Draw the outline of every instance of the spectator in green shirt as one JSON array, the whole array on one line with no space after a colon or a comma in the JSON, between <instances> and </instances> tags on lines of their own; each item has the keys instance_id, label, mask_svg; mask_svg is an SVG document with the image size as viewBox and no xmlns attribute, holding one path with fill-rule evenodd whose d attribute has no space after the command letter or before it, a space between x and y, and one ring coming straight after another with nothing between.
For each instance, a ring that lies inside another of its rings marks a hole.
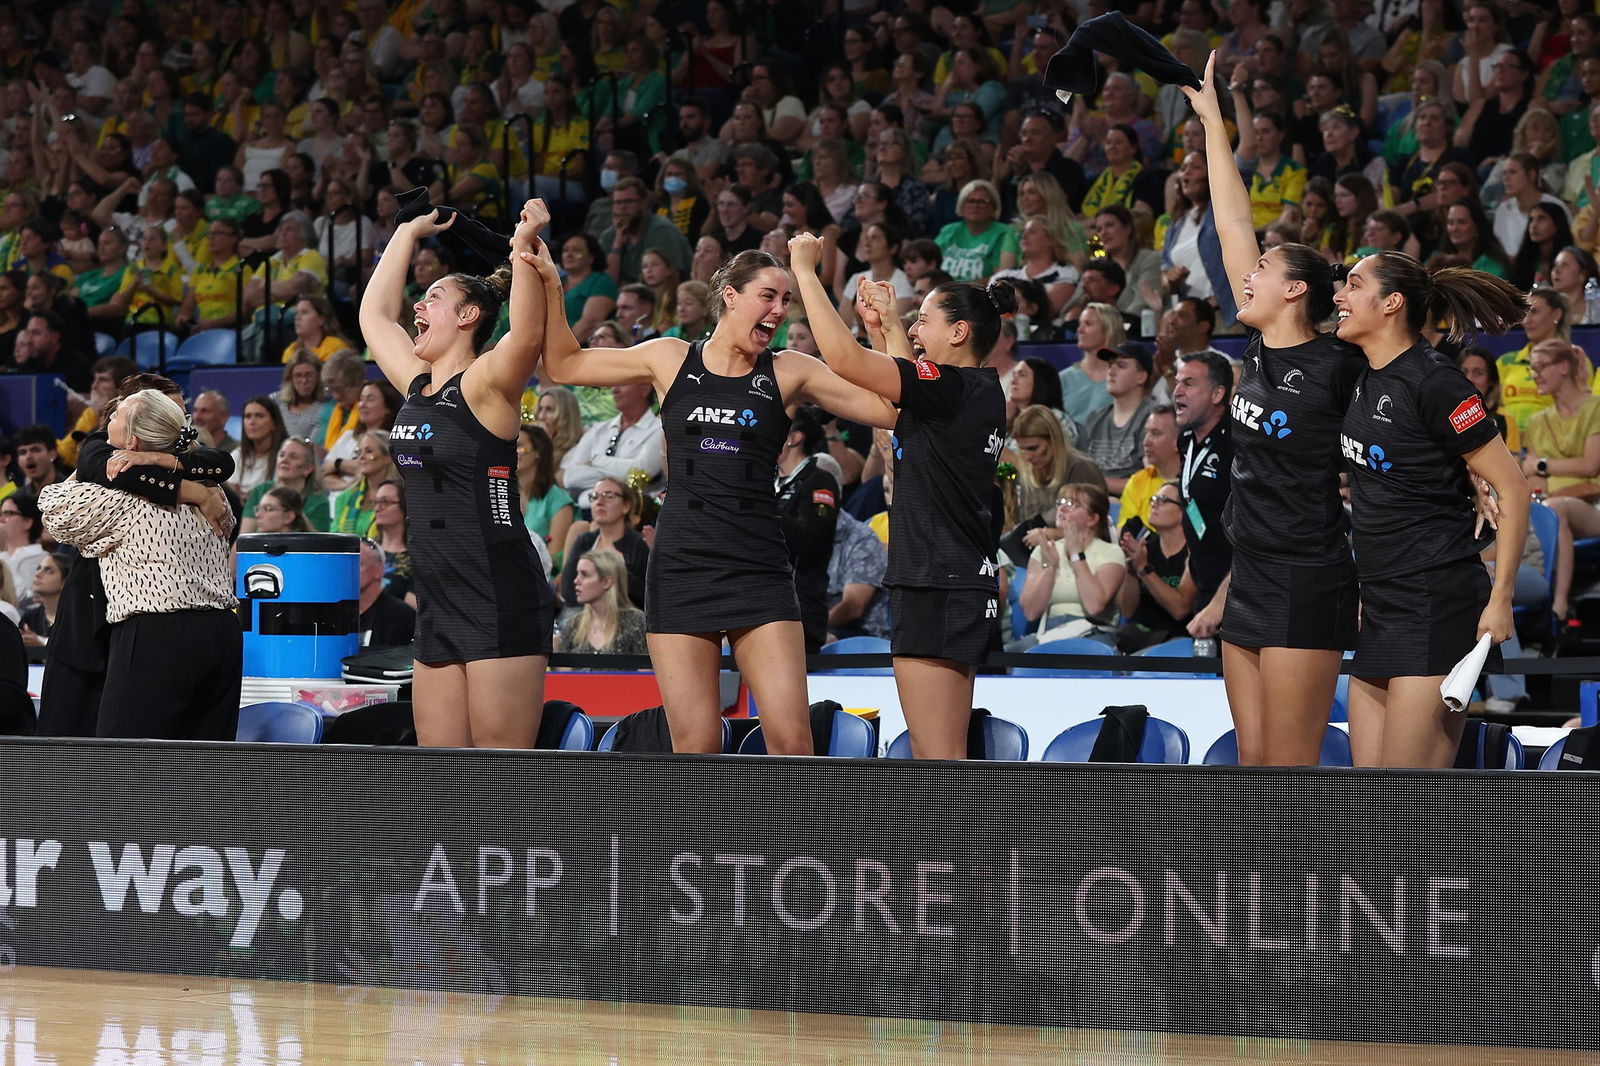
<instances>
[{"instance_id":1,"label":"spectator in green shirt","mask_svg":"<svg viewBox=\"0 0 1600 1066\"><path fill-rule=\"evenodd\" d=\"M998 270L1015 268L1021 248L1017 232L998 220L1000 199L998 191L992 183L979 179L970 181L961 189L957 199L958 220L943 227L935 239L943 254L943 268L954 280L981 283Z\"/></svg>"}]
</instances>

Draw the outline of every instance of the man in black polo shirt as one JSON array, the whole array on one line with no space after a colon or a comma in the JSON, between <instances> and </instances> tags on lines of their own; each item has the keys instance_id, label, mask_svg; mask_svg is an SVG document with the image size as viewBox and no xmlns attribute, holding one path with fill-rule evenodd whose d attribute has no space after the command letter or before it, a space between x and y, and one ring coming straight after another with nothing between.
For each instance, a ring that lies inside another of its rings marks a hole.
<instances>
[{"instance_id":1,"label":"man in black polo shirt","mask_svg":"<svg viewBox=\"0 0 1600 1066\"><path fill-rule=\"evenodd\" d=\"M1185 357L1178 368L1172 392L1180 433L1178 448L1182 460L1180 483L1184 501L1184 528L1189 547L1189 569L1197 591L1195 613L1188 626L1191 637L1216 637L1220 627L1233 554L1223 527L1223 513L1230 489L1233 448L1227 415L1233 380L1232 365L1219 352L1207 351Z\"/></svg>"}]
</instances>

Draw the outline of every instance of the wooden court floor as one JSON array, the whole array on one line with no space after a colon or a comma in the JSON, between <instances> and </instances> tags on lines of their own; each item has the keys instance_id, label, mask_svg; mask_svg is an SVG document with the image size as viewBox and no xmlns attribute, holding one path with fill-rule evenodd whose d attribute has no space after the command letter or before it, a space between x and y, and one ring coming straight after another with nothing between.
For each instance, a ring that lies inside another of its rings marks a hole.
<instances>
[{"instance_id":1,"label":"wooden court floor","mask_svg":"<svg viewBox=\"0 0 1600 1066\"><path fill-rule=\"evenodd\" d=\"M368 1063L407 1066L827 1066L850 1064L1001 1066L1053 1063L1141 1066L1286 1063L1480 1066L1484 1064L1594 1063L1596 1055L1522 1050L1277 1041L947 1023L363 988L359 987L17 967L0 974L0 1066L361 1066Z\"/></svg>"}]
</instances>

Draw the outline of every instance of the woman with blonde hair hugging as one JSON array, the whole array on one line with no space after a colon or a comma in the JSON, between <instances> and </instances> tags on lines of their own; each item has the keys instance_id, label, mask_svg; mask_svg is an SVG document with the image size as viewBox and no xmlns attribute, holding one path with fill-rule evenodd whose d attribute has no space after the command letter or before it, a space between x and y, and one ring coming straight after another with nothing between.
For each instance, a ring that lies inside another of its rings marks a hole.
<instances>
[{"instance_id":1,"label":"woman with blonde hair hugging","mask_svg":"<svg viewBox=\"0 0 1600 1066\"><path fill-rule=\"evenodd\" d=\"M621 555L614 551L602 549L588 552L577 563L574 579L573 599L582 609L563 626L557 644L557 651L582 654L622 654L641 655L647 652L643 611L633 605L628 595L628 568Z\"/></svg>"},{"instance_id":2,"label":"woman with blonde hair hugging","mask_svg":"<svg viewBox=\"0 0 1600 1066\"><path fill-rule=\"evenodd\" d=\"M101 560L110 643L97 735L154 739L233 740L237 732L243 637L236 617L229 544L191 507L166 508L136 496L86 482L70 481L47 486L39 501L51 536ZM197 433L176 401L148 388L119 401L107 427L110 444L121 451L183 454L193 449Z\"/></svg>"}]
</instances>

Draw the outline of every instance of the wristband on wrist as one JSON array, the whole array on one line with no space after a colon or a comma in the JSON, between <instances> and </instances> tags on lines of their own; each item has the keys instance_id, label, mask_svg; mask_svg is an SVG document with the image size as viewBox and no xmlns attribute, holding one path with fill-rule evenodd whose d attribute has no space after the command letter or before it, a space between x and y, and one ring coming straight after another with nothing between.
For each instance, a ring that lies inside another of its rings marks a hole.
<instances>
[{"instance_id":1,"label":"wristband on wrist","mask_svg":"<svg viewBox=\"0 0 1600 1066\"><path fill-rule=\"evenodd\" d=\"M1086 552L1079 551L1073 554L1072 559L1079 562L1087 562L1087 557Z\"/></svg>"}]
</instances>

